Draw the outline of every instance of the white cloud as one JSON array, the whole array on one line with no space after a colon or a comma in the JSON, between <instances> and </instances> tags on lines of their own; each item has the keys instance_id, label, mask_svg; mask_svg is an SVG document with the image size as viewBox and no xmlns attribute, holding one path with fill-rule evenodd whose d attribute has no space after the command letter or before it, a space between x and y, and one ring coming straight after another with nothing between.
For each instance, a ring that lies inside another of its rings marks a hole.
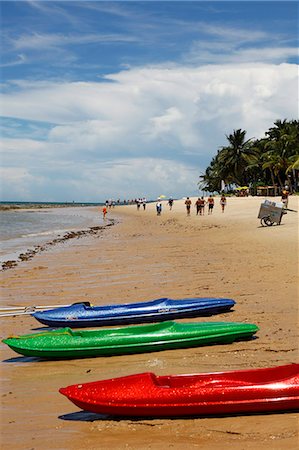
<instances>
[{"instance_id":1,"label":"white cloud","mask_svg":"<svg viewBox=\"0 0 299 450\"><path fill-rule=\"evenodd\" d=\"M154 131L153 129L154 134L158 135L163 133L168 132L175 126L183 119L183 115L178 108L174 107L169 107L165 112L165 113L159 116L155 117L152 118L151 121L153 125Z\"/></svg>"},{"instance_id":2,"label":"white cloud","mask_svg":"<svg viewBox=\"0 0 299 450\"><path fill-rule=\"evenodd\" d=\"M204 22L199 22L198 27L202 33L212 36L217 37L227 41L233 41L239 44L242 42L251 42L260 41L265 39L269 39L270 35L264 31L255 30L248 28L248 29L233 27L226 26L206 23ZM277 36L272 36L273 39Z\"/></svg>"},{"instance_id":3,"label":"white cloud","mask_svg":"<svg viewBox=\"0 0 299 450\"><path fill-rule=\"evenodd\" d=\"M185 60L194 64L225 64L234 63L238 64L243 63L276 63L278 64L291 58L298 58L299 51L297 47L285 46L278 46L270 45L262 47L243 48L240 46L240 42L230 41L217 42L199 41L193 43L191 50L185 55Z\"/></svg>"},{"instance_id":4,"label":"white cloud","mask_svg":"<svg viewBox=\"0 0 299 450\"><path fill-rule=\"evenodd\" d=\"M21 199L25 201L27 200L29 201L35 197L36 193L33 189L33 187L37 189L41 184L43 178L40 176L35 176L30 173L30 169L26 169L23 167L0 167L1 189L1 196L3 199L12 200Z\"/></svg>"},{"instance_id":5,"label":"white cloud","mask_svg":"<svg viewBox=\"0 0 299 450\"><path fill-rule=\"evenodd\" d=\"M1 101L5 115L9 117L17 117L23 119L50 122L62 125L97 120L107 124L112 121L129 129L142 128L142 124L155 126L159 117L176 111L186 123L202 111L202 107L213 109L215 116L221 116L215 106L229 98L229 109L242 103L248 96L259 103L263 98L262 92L268 91L274 99L288 82L288 88L297 89L297 65L285 64L279 65L261 64L237 64L218 66L206 66L195 68L177 66L170 69L154 67L127 70L107 76L107 82L42 83L19 83L17 91L2 95ZM286 99L291 115L296 113L296 101L291 102ZM263 104L266 109L272 105Z\"/></svg>"},{"instance_id":6,"label":"white cloud","mask_svg":"<svg viewBox=\"0 0 299 450\"><path fill-rule=\"evenodd\" d=\"M289 64L259 64L233 64L192 67L173 66L136 68L109 75L102 82L42 83L18 82L15 89L3 94L1 101L5 116L30 121L42 121L52 124L46 141L16 139L3 142L5 167L14 167L14 157L20 156L25 172L34 176L41 176L43 180L39 192L63 192L63 198L86 200L102 200L104 196L138 195L155 196L157 191L180 195L195 190L200 170L204 169L219 147L225 144L225 135L238 127L247 130L247 137L261 137L276 119L295 119L298 114L298 66ZM32 179L24 177L21 186L29 185Z\"/></svg>"},{"instance_id":7,"label":"white cloud","mask_svg":"<svg viewBox=\"0 0 299 450\"><path fill-rule=\"evenodd\" d=\"M1 172L3 198L12 201L16 199L54 201L58 199L69 201L75 200L80 201L102 201L108 198L115 198L127 199L145 196L149 199L155 198L162 193L173 196L177 193L188 193L192 195L196 193L196 186L198 179L198 168L190 167L178 162L159 158L135 158L131 159L119 159L93 164L87 161L73 162L58 161L39 167L35 165L34 170L16 166L17 167L2 168Z\"/></svg>"},{"instance_id":8,"label":"white cloud","mask_svg":"<svg viewBox=\"0 0 299 450\"><path fill-rule=\"evenodd\" d=\"M124 35L116 34L99 34L94 33L78 34L61 34L63 33L54 34L39 33L33 32L35 33L20 36L11 40L11 44L15 50L40 50L44 51L45 49L63 47L73 45L82 45L98 43L125 42L132 42L136 41L136 38Z\"/></svg>"},{"instance_id":9,"label":"white cloud","mask_svg":"<svg viewBox=\"0 0 299 450\"><path fill-rule=\"evenodd\" d=\"M26 56L22 54L18 54L17 56L16 54L16 59L5 63L0 64L0 67L11 67L23 64L26 62L27 58Z\"/></svg>"},{"instance_id":10,"label":"white cloud","mask_svg":"<svg viewBox=\"0 0 299 450\"><path fill-rule=\"evenodd\" d=\"M99 198L107 197L134 198L137 196L145 196L149 198L154 198L163 193L166 195L173 195L177 192L195 192L198 179L198 172L197 168L189 167L182 163L161 158L144 158L123 159L119 159L93 166L87 164L83 169L81 177L77 179L78 191L83 187L83 191L92 197L95 189Z\"/></svg>"}]
</instances>

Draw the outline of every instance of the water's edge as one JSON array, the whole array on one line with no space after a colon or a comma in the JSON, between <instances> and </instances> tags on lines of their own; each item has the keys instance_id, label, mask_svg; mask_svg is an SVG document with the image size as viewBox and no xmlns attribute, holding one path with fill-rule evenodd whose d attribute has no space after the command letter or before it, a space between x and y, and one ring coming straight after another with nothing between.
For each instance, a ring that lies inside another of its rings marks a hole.
<instances>
[{"instance_id":1,"label":"water's edge","mask_svg":"<svg viewBox=\"0 0 299 450\"><path fill-rule=\"evenodd\" d=\"M95 236L100 234L104 229L117 223L117 219L106 219L107 223L103 225L90 227L86 229L73 231L69 231L61 237L57 237L41 245L37 245L33 248L29 249L24 253L20 253L16 259L4 261L1 265L0 271L4 271L16 267L20 262L27 261L33 258L35 255L48 250L54 246L64 242L68 240L76 238L80 238L91 235Z\"/></svg>"}]
</instances>

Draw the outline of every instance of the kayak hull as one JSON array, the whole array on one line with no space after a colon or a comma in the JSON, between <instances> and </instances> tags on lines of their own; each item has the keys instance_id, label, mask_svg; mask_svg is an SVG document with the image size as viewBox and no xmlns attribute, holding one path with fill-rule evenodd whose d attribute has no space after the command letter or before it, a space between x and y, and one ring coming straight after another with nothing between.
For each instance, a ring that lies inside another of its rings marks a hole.
<instances>
[{"instance_id":1,"label":"kayak hull","mask_svg":"<svg viewBox=\"0 0 299 450\"><path fill-rule=\"evenodd\" d=\"M170 417L254 413L294 410L299 409L299 363L271 368L255 369L236 371L170 376L157 376L152 373L137 374L124 377L90 383L74 385L58 390L77 406L84 410L100 414L118 416L141 417Z\"/></svg>"},{"instance_id":2,"label":"kayak hull","mask_svg":"<svg viewBox=\"0 0 299 450\"><path fill-rule=\"evenodd\" d=\"M258 327L253 324L218 322L188 323L164 322L151 325L146 325L90 330L74 330L67 328L7 338L2 341L16 352L26 356L32 356L49 359L59 359L80 358L100 356L107 356L139 353L216 344L228 344L238 340L250 339L258 331Z\"/></svg>"},{"instance_id":3,"label":"kayak hull","mask_svg":"<svg viewBox=\"0 0 299 450\"><path fill-rule=\"evenodd\" d=\"M95 307L90 305L89 302L76 303L67 307L63 307L35 313L33 315L40 323L52 327L62 327L69 326L73 328L94 327L101 326L118 325L164 321L182 318L206 316L228 312L235 305L235 301L231 299L219 298L190 298L175 300L164 298L153 300L152 301L126 304L99 306Z\"/></svg>"}]
</instances>

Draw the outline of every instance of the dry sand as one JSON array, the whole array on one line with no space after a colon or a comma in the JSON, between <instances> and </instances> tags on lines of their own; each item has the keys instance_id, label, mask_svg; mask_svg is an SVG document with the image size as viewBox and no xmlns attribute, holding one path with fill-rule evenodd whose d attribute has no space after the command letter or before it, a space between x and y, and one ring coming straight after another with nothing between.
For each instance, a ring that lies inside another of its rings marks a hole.
<instances>
[{"instance_id":1,"label":"dry sand","mask_svg":"<svg viewBox=\"0 0 299 450\"><path fill-rule=\"evenodd\" d=\"M164 296L175 298L202 296L216 296L234 298L237 303L233 312L216 316L216 321L242 321L256 323L260 328L258 339L246 342L135 355L64 361L40 361L15 355L6 345L1 344L2 449L26 450L33 449L184 449L189 448L238 450L243 449L298 449L298 414L294 413L215 418L139 420L127 420L97 419L91 414L81 412L57 391L62 386L151 370L159 375L181 373L191 373L275 366L298 361L298 214L291 212L284 216L282 225L262 228L256 218L262 198L230 198L224 215L221 211L218 198L212 216L197 217L192 206L192 217L186 217L183 201L176 201L171 212L164 201L162 216L157 217L153 203L137 213L135 206L117 207L107 215L119 219L118 224L103 231L99 237L85 236L55 247L2 273L2 305L68 304L77 301L88 300L97 305L104 304L148 300ZM40 325L30 316L1 318L1 337L31 332ZM297 197L290 197L289 207L298 210ZM214 317L203 320L214 321Z\"/></svg>"}]
</instances>

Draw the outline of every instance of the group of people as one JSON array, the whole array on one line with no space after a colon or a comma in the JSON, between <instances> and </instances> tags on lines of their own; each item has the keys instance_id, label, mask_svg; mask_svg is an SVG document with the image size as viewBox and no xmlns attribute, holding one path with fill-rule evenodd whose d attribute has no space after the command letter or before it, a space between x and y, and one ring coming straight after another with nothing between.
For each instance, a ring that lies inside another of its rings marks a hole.
<instances>
[{"instance_id":1,"label":"group of people","mask_svg":"<svg viewBox=\"0 0 299 450\"><path fill-rule=\"evenodd\" d=\"M198 198L195 202L194 207L195 205L196 211L196 215L204 215L205 210L205 206L208 205L208 215L212 215L215 203L213 195L210 195L206 201L203 196ZM189 216L191 212L191 208L192 202L188 196L185 201L186 211L187 209L187 215ZM224 212L226 204L226 196L222 195L220 200L220 204L222 209L222 213Z\"/></svg>"},{"instance_id":2,"label":"group of people","mask_svg":"<svg viewBox=\"0 0 299 450\"><path fill-rule=\"evenodd\" d=\"M208 205L208 210L207 215L212 215L215 203L214 196L210 195L206 200L204 197L198 197L193 206L196 208L196 215L204 216L205 211L205 206ZM128 201L124 200L124 204L131 203L136 203L138 211L142 205L144 211L146 209L146 205L147 201L146 198L139 198L134 200ZM108 209L115 206L116 202L112 200L107 200L104 205L102 211L104 220L105 219ZM289 190L287 186L282 192L282 202L286 208L288 206L288 202ZM187 216L190 216L192 203L190 197L185 198L185 203L187 214ZM227 200L224 194L221 195L220 202L222 213L224 213L227 202ZM161 198L158 198L156 204L156 209L157 215L161 215L162 209L162 202ZM171 211L174 203L174 199L170 197L167 203ZM121 200L117 200L117 204L119 204Z\"/></svg>"},{"instance_id":3,"label":"group of people","mask_svg":"<svg viewBox=\"0 0 299 450\"><path fill-rule=\"evenodd\" d=\"M205 211L205 206L208 205L208 215L211 215L213 212L215 202L214 200L214 196L210 195L207 200L203 197L198 197L194 204L196 211L196 215L204 216ZM106 201L102 209L103 216L104 220L107 214L109 208L116 206L114 201ZM139 198L132 202L137 205L137 209L138 211L142 205L143 209L145 211L147 202L146 198ZM188 196L185 201L186 210L188 217L191 213L192 201ZM157 215L161 215L162 211L162 202L161 198L158 198L156 204L156 209ZM223 213L226 205L226 198L223 194L220 199L220 203ZM174 202L173 198L169 198L167 205L169 206L169 210L173 210L172 209Z\"/></svg>"},{"instance_id":4,"label":"group of people","mask_svg":"<svg viewBox=\"0 0 299 450\"><path fill-rule=\"evenodd\" d=\"M208 205L208 215L212 215L215 203L214 196L210 195L206 201L203 196L198 198L195 202L194 205L196 209L196 215L204 215L205 211L205 206ZM185 201L186 210L188 217L191 213L192 202L190 198L191 197L187 197ZM156 209L157 215L161 215L162 209L162 203L159 197L156 203ZM223 214L227 201L225 196L223 194L220 199L220 203ZM168 201L169 208L171 211L174 202L171 197Z\"/></svg>"},{"instance_id":5,"label":"group of people","mask_svg":"<svg viewBox=\"0 0 299 450\"><path fill-rule=\"evenodd\" d=\"M160 196L157 200L156 205L156 209L157 215L161 215L162 209L162 202ZM170 197L167 203L168 207L169 205L169 210L172 210L173 205L174 201L172 197Z\"/></svg>"},{"instance_id":6,"label":"group of people","mask_svg":"<svg viewBox=\"0 0 299 450\"><path fill-rule=\"evenodd\" d=\"M137 198L130 200L123 200L123 202L119 199L116 201L112 199L106 200L104 205L102 209L103 218L104 220L107 214L108 210L109 209L113 208L117 205L115 204L119 205L123 203L124 205L129 204L134 204L134 202L137 206L137 210L139 210L142 205L143 209L144 210L145 210L147 201L145 197L141 198Z\"/></svg>"},{"instance_id":7,"label":"group of people","mask_svg":"<svg viewBox=\"0 0 299 450\"><path fill-rule=\"evenodd\" d=\"M137 206L137 210L139 210L142 204L143 210L147 209L146 208L146 204L147 202L146 198L137 198L139 199L135 199L135 202Z\"/></svg>"}]
</instances>

